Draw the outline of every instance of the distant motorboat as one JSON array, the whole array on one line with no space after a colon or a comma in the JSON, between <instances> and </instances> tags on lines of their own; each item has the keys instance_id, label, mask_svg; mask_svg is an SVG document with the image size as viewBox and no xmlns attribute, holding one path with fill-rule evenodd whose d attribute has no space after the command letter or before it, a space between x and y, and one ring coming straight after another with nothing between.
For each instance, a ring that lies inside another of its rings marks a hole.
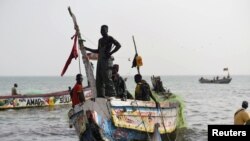
<instances>
[{"instance_id":1,"label":"distant motorboat","mask_svg":"<svg viewBox=\"0 0 250 141\"><path fill-rule=\"evenodd\" d=\"M212 79L208 79L201 77L199 80L200 83L208 83L223 84L229 84L230 83L232 79L229 74L229 71L227 77L225 77L225 76L220 79L219 76L215 77ZM228 71L228 68L224 68L223 71Z\"/></svg>"},{"instance_id":2,"label":"distant motorboat","mask_svg":"<svg viewBox=\"0 0 250 141\"><path fill-rule=\"evenodd\" d=\"M206 79L202 77L199 79L200 84L201 83L209 83L224 84L229 84L231 82L232 78L231 77L227 78L229 77L224 77L221 79Z\"/></svg>"}]
</instances>

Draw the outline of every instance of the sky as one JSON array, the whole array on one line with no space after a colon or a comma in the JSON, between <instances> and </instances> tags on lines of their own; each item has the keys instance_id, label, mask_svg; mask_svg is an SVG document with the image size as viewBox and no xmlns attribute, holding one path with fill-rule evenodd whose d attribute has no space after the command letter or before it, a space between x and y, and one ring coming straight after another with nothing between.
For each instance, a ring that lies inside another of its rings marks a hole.
<instances>
[{"instance_id":1,"label":"sky","mask_svg":"<svg viewBox=\"0 0 250 141\"><path fill-rule=\"evenodd\" d=\"M143 60L143 65L140 69L142 75L224 75L223 68L228 67L231 75L250 75L250 0L0 0L0 76L59 76L70 53L72 48L73 42L71 38L74 34L73 23L67 9L70 6L77 19L81 32L82 36L86 41L85 46L96 50L99 38L101 38L100 29L101 25L105 24L109 26L109 35L115 38L122 46L120 50L114 54L115 59L113 63L120 64L120 75L132 75L136 74L136 68L131 68L132 62L128 59L132 60L135 53L132 37L134 35L138 52ZM64 76L75 76L79 71L79 64L78 60L73 60ZM85 73L83 64L81 60L81 71ZM97 62L93 62L95 66Z\"/></svg>"}]
</instances>

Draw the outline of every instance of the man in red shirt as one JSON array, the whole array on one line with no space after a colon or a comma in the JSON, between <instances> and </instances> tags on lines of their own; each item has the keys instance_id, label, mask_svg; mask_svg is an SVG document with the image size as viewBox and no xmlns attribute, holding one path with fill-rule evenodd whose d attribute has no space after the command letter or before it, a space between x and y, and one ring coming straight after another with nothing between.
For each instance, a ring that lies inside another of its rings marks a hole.
<instances>
[{"instance_id":1,"label":"man in red shirt","mask_svg":"<svg viewBox=\"0 0 250 141\"><path fill-rule=\"evenodd\" d=\"M84 92L83 93L83 88L82 84L83 78L82 74L77 74L76 77L76 83L74 87L71 92L72 106L74 109L75 105L76 105L85 101Z\"/></svg>"}]
</instances>

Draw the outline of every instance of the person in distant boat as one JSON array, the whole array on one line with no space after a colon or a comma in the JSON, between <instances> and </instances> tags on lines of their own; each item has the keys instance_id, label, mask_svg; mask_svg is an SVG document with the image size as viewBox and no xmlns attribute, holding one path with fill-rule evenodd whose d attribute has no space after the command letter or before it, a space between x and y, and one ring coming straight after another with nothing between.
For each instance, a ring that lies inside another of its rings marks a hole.
<instances>
[{"instance_id":1,"label":"person in distant boat","mask_svg":"<svg viewBox=\"0 0 250 141\"><path fill-rule=\"evenodd\" d=\"M84 102L85 100L83 89L82 83L83 79L83 78L82 74L77 74L76 77L76 83L70 93L72 101L72 106L73 108L77 105Z\"/></svg>"},{"instance_id":2,"label":"person in distant boat","mask_svg":"<svg viewBox=\"0 0 250 141\"><path fill-rule=\"evenodd\" d=\"M118 72L119 70L119 66L118 64L114 64L112 70L112 78L115 88L117 96L116 97L123 99L121 100L126 100L127 98L129 99L133 99L133 97L129 92L127 89L125 81L119 74Z\"/></svg>"},{"instance_id":3,"label":"person in distant boat","mask_svg":"<svg viewBox=\"0 0 250 141\"><path fill-rule=\"evenodd\" d=\"M217 75L216 80L219 80L219 76L218 77Z\"/></svg>"},{"instance_id":4,"label":"person in distant boat","mask_svg":"<svg viewBox=\"0 0 250 141\"><path fill-rule=\"evenodd\" d=\"M156 105L157 108L161 107L160 106L159 102L157 102L150 89L150 87L148 83L144 80L142 80L142 76L140 74L136 74L134 77L134 79L137 85L136 84L135 93L135 99L138 100L146 101L150 101L150 97L155 101Z\"/></svg>"},{"instance_id":5,"label":"person in distant boat","mask_svg":"<svg viewBox=\"0 0 250 141\"><path fill-rule=\"evenodd\" d=\"M20 95L17 93L17 89L18 85L16 82L14 85L14 88L13 86L11 92L12 90L12 96L16 95Z\"/></svg>"},{"instance_id":6,"label":"person in distant boat","mask_svg":"<svg viewBox=\"0 0 250 141\"><path fill-rule=\"evenodd\" d=\"M202 77L198 80L201 81L205 78Z\"/></svg>"},{"instance_id":7,"label":"person in distant boat","mask_svg":"<svg viewBox=\"0 0 250 141\"><path fill-rule=\"evenodd\" d=\"M99 39L98 45L98 49L92 49L85 47L86 50L91 52L94 53L98 53L98 57L96 75L96 80L97 96L99 97L103 97L110 96L108 97L115 96L116 96L116 93L112 79L112 69L114 57L113 59L112 54L118 51L121 47L120 43L111 36L108 35L108 26L106 25L102 25L101 28L101 32L102 38ZM114 50L113 48L114 46Z\"/></svg>"},{"instance_id":8,"label":"person in distant boat","mask_svg":"<svg viewBox=\"0 0 250 141\"><path fill-rule=\"evenodd\" d=\"M234 115L234 124L237 125L242 125L249 124L250 122L250 116L248 112L246 110L248 107L248 103L247 101L243 101L242 104L242 108L236 111Z\"/></svg>"}]
</instances>

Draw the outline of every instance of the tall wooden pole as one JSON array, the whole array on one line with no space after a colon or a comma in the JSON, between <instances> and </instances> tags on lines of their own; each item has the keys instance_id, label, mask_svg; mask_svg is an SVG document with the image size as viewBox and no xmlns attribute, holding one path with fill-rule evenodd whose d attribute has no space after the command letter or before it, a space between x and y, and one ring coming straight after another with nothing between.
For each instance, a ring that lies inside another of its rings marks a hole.
<instances>
[{"instance_id":1,"label":"tall wooden pole","mask_svg":"<svg viewBox=\"0 0 250 141\"><path fill-rule=\"evenodd\" d=\"M87 79L88 80L88 84L90 87L93 94L93 97L96 98L97 94L96 88L96 84L93 72L93 69L89 60L87 56L86 51L84 47L84 46L83 42L86 41L82 39L81 36L80 30L78 25L76 19L75 15L73 14L69 6L68 9L69 13L73 20L74 25L74 29L75 29L78 36L78 40L80 49L82 55L82 59L85 67Z\"/></svg>"}]
</instances>

